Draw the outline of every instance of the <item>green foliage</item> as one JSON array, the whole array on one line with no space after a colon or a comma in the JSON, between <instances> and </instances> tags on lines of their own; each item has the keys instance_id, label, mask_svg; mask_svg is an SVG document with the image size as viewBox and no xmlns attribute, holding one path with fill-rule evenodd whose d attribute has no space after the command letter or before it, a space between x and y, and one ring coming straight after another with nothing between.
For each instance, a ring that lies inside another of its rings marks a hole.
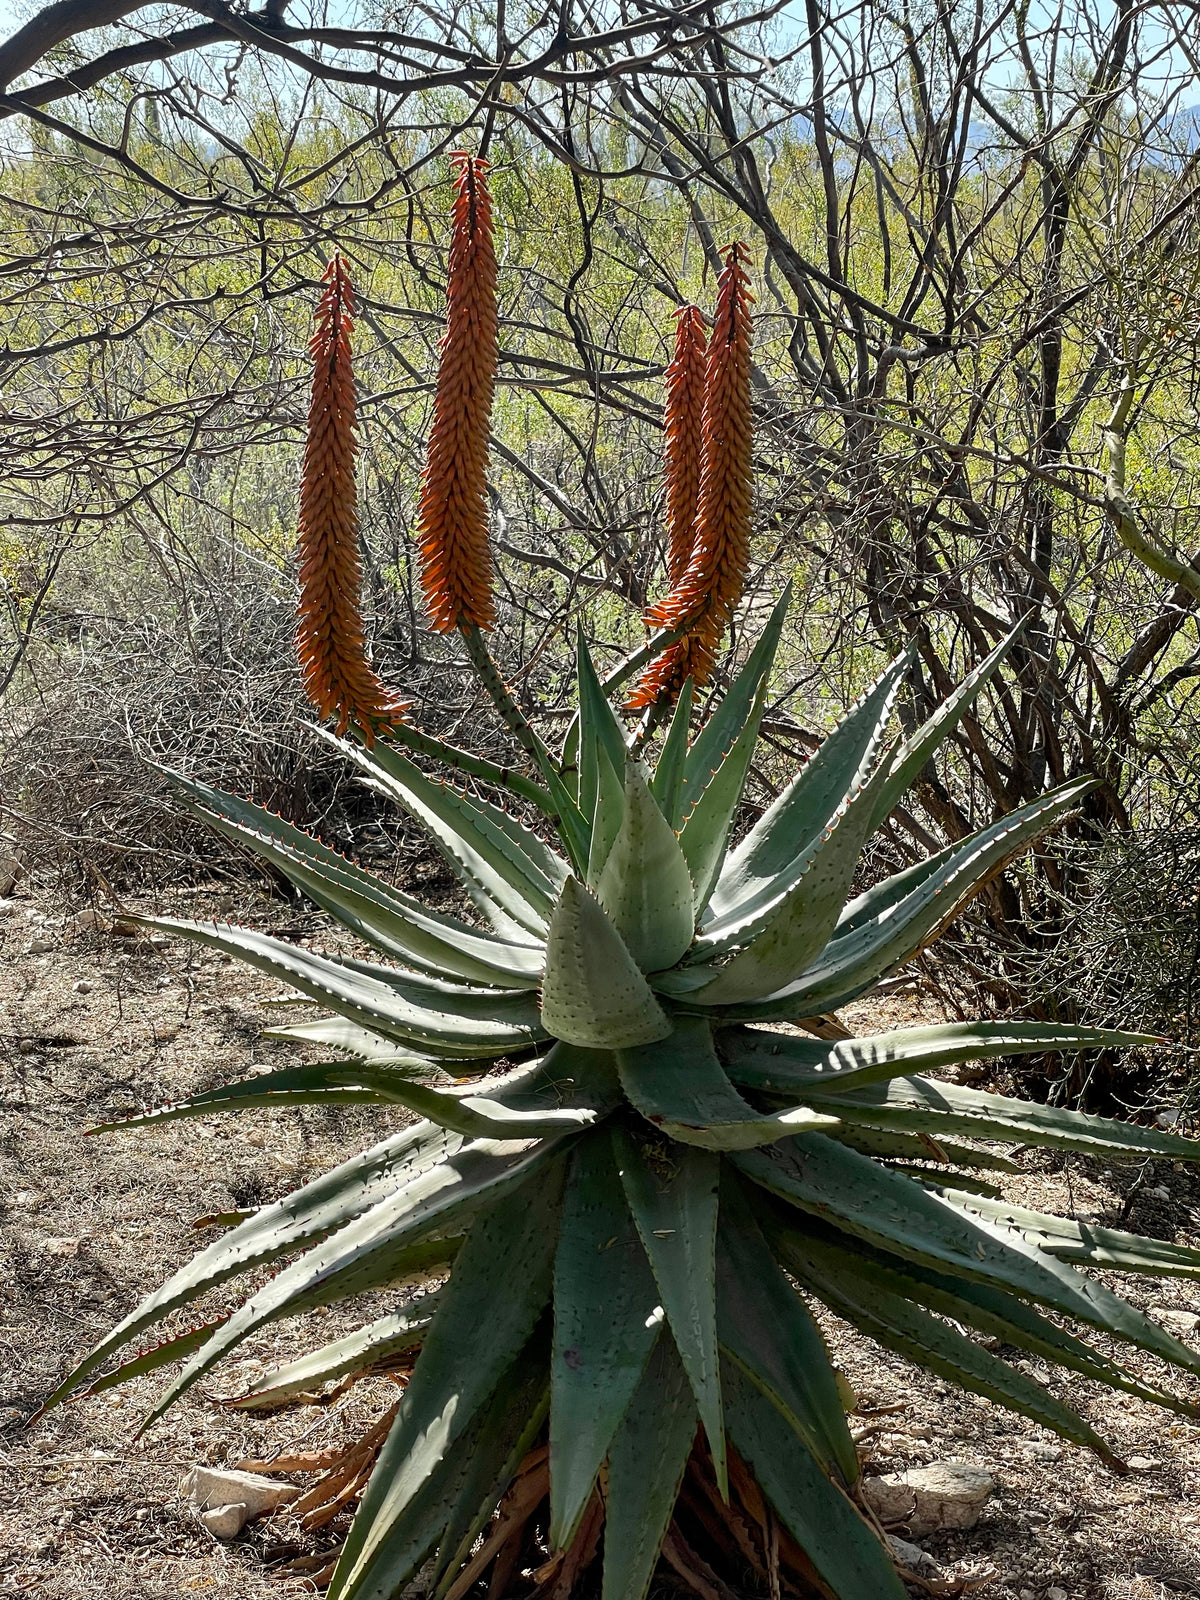
<instances>
[{"instance_id":1,"label":"green foliage","mask_svg":"<svg viewBox=\"0 0 1200 1600\"><path fill-rule=\"evenodd\" d=\"M544 1426L549 1434L550 1540L569 1547L603 1481L610 1527L602 1580L608 1600L640 1600L647 1590L699 1424L721 1489L749 1469L789 1535L838 1600L900 1599L902 1584L854 1498L858 1467L832 1368L808 1301L819 1301L902 1355L1111 1459L1086 1421L971 1336L989 1335L1087 1376L1190 1413L1186 1401L1141 1383L1109 1349L1118 1340L1193 1372L1200 1358L1080 1267L1200 1276L1196 1252L1030 1212L977 1192L979 1171L1013 1164L963 1139L1194 1160L1200 1146L1174 1135L971 1091L926 1075L942 1067L1001 1054L1144 1043L1141 1035L1045 1024L946 1024L833 1042L748 1023L803 1024L827 1006L867 990L916 954L997 867L1065 814L1088 788L1070 784L847 904L856 861L897 797L1002 658L1009 640L898 750L886 737L904 660L870 686L798 777L733 850L730 838L783 611L689 748L684 712L666 733L657 772L641 767L581 645L577 767L562 772L586 834L590 888L561 854L498 807L433 781L392 747L343 747L372 782L424 822L492 928L485 932L427 908L255 807L178 777L185 802L287 874L356 935L408 966L316 955L249 931L171 921L171 931L231 952L330 1008L335 1017L286 1029L341 1058L208 1092L157 1115L184 1116L253 1104L354 1098L409 1106L426 1119L235 1227L129 1317L62 1385L56 1400L93 1378L131 1339L215 1286L290 1254L293 1260L226 1318L168 1352L189 1357L155 1415L264 1323L380 1285L449 1269L444 1287L261 1379L241 1403L262 1404L422 1348L332 1582L333 1600L388 1600L432 1553L447 1587ZM1101 1346L1058 1326L1059 1316L1096 1330ZM111 1380L160 1364L142 1357ZM488 1072L486 1094L463 1080Z\"/></svg>"}]
</instances>

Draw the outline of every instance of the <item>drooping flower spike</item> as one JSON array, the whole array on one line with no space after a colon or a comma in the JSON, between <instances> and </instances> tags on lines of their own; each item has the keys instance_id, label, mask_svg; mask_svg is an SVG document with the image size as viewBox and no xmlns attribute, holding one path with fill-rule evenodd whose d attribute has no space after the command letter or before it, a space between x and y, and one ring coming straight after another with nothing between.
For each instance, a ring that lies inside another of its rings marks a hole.
<instances>
[{"instance_id":1,"label":"drooping flower spike","mask_svg":"<svg viewBox=\"0 0 1200 1600\"><path fill-rule=\"evenodd\" d=\"M707 348L698 502L691 551L686 569L663 600L648 610L646 620L650 627L687 628L683 638L660 654L646 669L630 696L629 709L640 709L676 697L689 675L701 686L710 679L719 644L744 589L749 559L752 482L752 427L750 393L752 295L746 266L748 248L740 242L728 246L719 282L713 329Z\"/></svg>"},{"instance_id":2,"label":"drooping flower spike","mask_svg":"<svg viewBox=\"0 0 1200 1600\"><path fill-rule=\"evenodd\" d=\"M296 644L306 695L322 718L336 716L339 735L353 722L369 743L397 722L410 703L396 698L373 670L367 653L361 607L361 568L355 475L357 448L355 389L352 368L353 291L346 262L337 254L327 269L309 348L314 363L300 494L298 537L300 596Z\"/></svg>"},{"instance_id":3,"label":"drooping flower spike","mask_svg":"<svg viewBox=\"0 0 1200 1600\"><path fill-rule=\"evenodd\" d=\"M666 390L664 410L664 481L666 512L668 577L672 588L684 578L692 555L699 495L707 333L701 308L689 304L676 313L676 337L674 357L666 369Z\"/></svg>"},{"instance_id":4,"label":"drooping flower spike","mask_svg":"<svg viewBox=\"0 0 1200 1600\"><path fill-rule=\"evenodd\" d=\"M420 495L418 526L421 583L431 628L439 632L492 628L495 616L486 491L488 442L497 364L496 268L491 203L486 181L487 161L458 152L453 158L456 170L447 284L447 317L435 390L434 410Z\"/></svg>"}]
</instances>

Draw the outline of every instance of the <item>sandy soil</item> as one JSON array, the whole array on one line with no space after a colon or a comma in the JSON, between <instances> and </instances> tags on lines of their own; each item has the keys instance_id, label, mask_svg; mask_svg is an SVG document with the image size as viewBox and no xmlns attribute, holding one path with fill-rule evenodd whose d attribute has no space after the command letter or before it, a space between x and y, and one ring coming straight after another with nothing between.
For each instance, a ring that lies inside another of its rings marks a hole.
<instances>
[{"instance_id":1,"label":"sandy soil","mask_svg":"<svg viewBox=\"0 0 1200 1600\"><path fill-rule=\"evenodd\" d=\"M57 1409L26 1427L27 1419L71 1363L211 1236L193 1225L203 1215L269 1201L384 1133L399 1118L376 1112L255 1111L85 1139L90 1124L242 1075L252 1065L292 1060L292 1047L260 1038L277 985L178 942L157 946L66 925L50 906L27 893L0 913L0 1597L33 1594L51 1600L155 1600L184 1593L247 1600L312 1591L271 1571L305 1544L288 1525L253 1525L239 1541L222 1545L197 1523L178 1496L178 1479L193 1464L261 1458L303 1440L305 1449L358 1437L396 1394L384 1381L364 1382L326 1405L266 1414L232 1412L216 1403L264 1363L336 1336L343 1313L317 1314L272 1328L139 1438L138 1425L162 1384L158 1376ZM999 1486L977 1528L921 1541L949 1571L977 1579L983 1600L1044 1600L1054 1588L1072 1600L1154 1600L1200 1592L1200 1426L1081 1382L1046 1376L1135 1466L1123 1479L1036 1427L921 1374L830 1322L838 1357L860 1398L872 1472L953 1457L991 1470ZM1114 1222L1136 1170L1027 1151L1012 1192L1024 1202ZM1200 1176L1167 1166L1154 1175L1170 1198L1140 1194L1131 1224L1159 1236L1200 1244ZM240 915L274 930L319 937L320 921L276 901L238 908L224 891L197 891L190 903L198 915ZM1138 1279L1120 1286L1138 1306L1200 1311L1195 1285ZM913 1012L913 1004L892 1002L892 1020Z\"/></svg>"}]
</instances>

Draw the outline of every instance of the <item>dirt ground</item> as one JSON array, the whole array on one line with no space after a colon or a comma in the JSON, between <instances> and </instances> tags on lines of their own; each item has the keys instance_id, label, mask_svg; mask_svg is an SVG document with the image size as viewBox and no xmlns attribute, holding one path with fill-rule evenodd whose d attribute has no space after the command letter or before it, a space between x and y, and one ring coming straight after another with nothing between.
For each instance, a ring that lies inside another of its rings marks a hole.
<instances>
[{"instance_id":1,"label":"dirt ground","mask_svg":"<svg viewBox=\"0 0 1200 1600\"><path fill-rule=\"evenodd\" d=\"M89 1125L295 1058L293 1047L260 1038L279 986L205 951L80 929L29 888L0 908L0 1597L33 1594L48 1600L148 1600L199 1593L216 1600L264 1600L313 1590L271 1570L306 1546L286 1524L254 1525L237 1542L220 1543L196 1522L177 1492L180 1478L194 1463L229 1463L356 1438L396 1395L390 1383L372 1379L325 1405L264 1414L231 1411L216 1403L269 1362L324 1341L366 1317L319 1313L271 1328L139 1439L137 1425L161 1387L161 1374L60 1408L26 1426L45 1393L121 1316L213 1236L194 1225L204 1215L270 1201L385 1133L400 1117L375 1111L257 1111L84 1138ZM983 1600L1149 1600L1200 1592L1200 1426L1074 1380L1036 1373L1079 1408L1133 1467L1124 1478L1031 1424L924 1375L829 1321L839 1360L859 1396L870 1471L891 1471L949 1457L989 1469L998 1486L977 1528L921 1541L951 1574L972 1577ZM1137 1169L1025 1151L1012 1197L1084 1218L1115 1221ZM1134 1203L1130 1225L1162 1237L1200 1244L1200 1175L1164 1165ZM320 938L320 920L276 901L241 907L222 889L195 891L186 904L198 915L245 916L262 927ZM1200 1312L1200 1290L1177 1280L1125 1279L1120 1288L1140 1307Z\"/></svg>"}]
</instances>

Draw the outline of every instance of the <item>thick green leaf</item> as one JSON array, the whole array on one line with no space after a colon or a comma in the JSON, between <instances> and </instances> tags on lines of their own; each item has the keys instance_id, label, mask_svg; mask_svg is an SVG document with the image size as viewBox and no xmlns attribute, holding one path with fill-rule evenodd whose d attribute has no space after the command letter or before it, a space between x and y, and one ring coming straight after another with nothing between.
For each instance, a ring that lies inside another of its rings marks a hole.
<instances>
[{"instance_id":1,"label":"thick green leaf","mask_svg":"<svg viewBox=\"0 0 1200 1600\"><path fill-rule=\"evenodd\" d=\"M539 1425L545 1413L545 1342L535 1337L459 1432L453 1449L443 1453L439 1434L418 1441L412 1454L429 1468L422 1482L407 1504L404 1517L389 1530L376 1554L372 1570L355 1592L359 1600L394 1600L432 1552L467 1519L489 1514L477 1502L481 1480L491 1477L492 1486L501 1481L512 1457L518 1451L531 1424Z\"/></svg>"},{"instance_id":2,"label":"thick green leaf","mask_svg":"<svg viewBox=\"0 0 1200 1600\"><path fill-rule=\"evenodd\" d=\"M743 1020L787 1020L820 1014L844 1005L911 958L945 925L991 872L1061 819L1094 785L1094 779L1066 785L1019 809L955 848L939 871L911 891L888 916L832 938L818 962L797 980L763 1001L722 1008L726 1016Z\"/></svg>"},{"instance_id":3,"label":"thick green leaf","mask_svg":"<svg viewBox=\"0 0 1200 1600\"><path fill-rule=\"evenodd\" d=\"M1157 1276L1200 1277L1200 1250L1097 1225L1053 1216L1010 1204L1007 1200L992 1202L970 1195L954 1195L951 1180L947 1179L943 1186L946 1198L1002 1230L1013 1232L1061 1260L1101 1268Z\"/></svg>"},{"instance_id":4,"label":"thick green leaf","mask_svg":"<svg viewBox=\"0 0 1200 1600\"><path fill-rule=\"evenodd\" d=\"M580 625L577 632L577 656L579 719L579 806L588 824L594 819L600 782L598 752L602 748L613 771L623 773L626 765L627 745L624 731L599 681Z\"/></svg>"},{"instance_id":5,"label":"thick green leaf","mask_svg":"<svg viewBox=\"0 0 1200 1600\"><path fill-rule=\"evenodd\" d=\"M413 1501L495 1390L501 1378L530 1337L549 1300L563 1176L561 1161L536 1184L523 1185L481 1214L460 1251L391 1432L382 1449L339 1560L329 1591L330 1600L390 1600L397 1578L390 1547L393 1530L403 1538L406 1515Z\"/></svg>"},{"instance_id":6,"label":"thick green leaf","mask_svg":"<svg viewBox=\"0 0 1200 1600\"><path fill-rule=\"evenodd\" d=\"M880 1539L844 1491L830 1481L783 1416L733 1361L721 1367L730 1437L790 1534L796 1539L838 1600L906 1600L904 1587Z\"/></svg>"},{"instance_id":7,"label":"thick green leaf","mask_svg":"<svg viewBox=\"0 0 1200 1600\"><path fill-rule=\"evenodd\" d=\"M1117 1362L1053 1322L1022 1299L1002 1289L925 1268L855 1241L846 1266L851 1275L860 1271L869 1278L877 1266L904 1280L903 1293L953 1322L1067 1368L1093 1380L1188 1415L1195 1415L1200 1407L1165 1391L1141 1383ZM793 1217L768 1214L766 1221L774 1240L780 1227L786 1239L778 1245L783 1259L796 1232ZM827 1250L840 1250L843 1244L836 1232L809 1223L804 1229L806 1245L815 1241Z\"/></svg>"},{"instance_id":8,"label":"thick green leaf","mask_svg":"<svg viewBox=\"0 0 1200 1600\"><path fill-rule=\"evenodd\" d=\"M836 934L841 937L869 924L880 920L913 891L941 870L959 848L961 844L950 844L931 856L887 877L848 902L839 918Z\"/></svg>"},{"instance_id":9,"label":"thick green leaf","mask_svg":"<svg viewBox=\"0 0 1200 1600\"><path fill-rule=\"evenodd\" d=\"M694 901L697 914L707 906L728 849L730 833L757 745L759 728L768 693L768 676L764 675L745 724L729 749L718 757L720 764L707 780L699 797L685 789L686 798L691 804L679 840L694 886Z\"/></svg>"},{"instance_id":10,"label":"thick green leaf","mask_svg":"<svg viewBox=\"0 0 1200 1600\"><path fill-rule=\"evenodd\" d=\"M651 791L666 820L673 829L678 830L682 819L682 789L685 762L688 750L694 691L693 679L689 677L686 681L675 708L650 784Z\"/></svg>"},{"instance_id":11,"label":"thick green leaf","mask_svg":"<svg viewBox=\"0 0 1200 1600\"><path fill-rule=\"evenodd\" d=\"M685 814L692 810L744 729L768 683L792 590L790 582L773 608L767 623L745 662L718 705L709 712L685 759L683 787L683 809Z\"/></svg>"},{"instance_id":12,"label":"thick green leaf","mask_svg":"<svg viewBox=\"0 0 1200 1600\"><path fill-rule=\"evenodd\" d=\"M262 808L189 779L166 768L159 768L181 794L192 810L217 830L268 860L326 910L349 924L369 942L442 976L457 976L487 984L526 988L537 986L542 970L541 943L504 941L446 914L433 911Z\"/></svg>"},{"instance_id":13,"label":"thick green leaf","mask_svg":"<svg viewBox=\"0 0 1200 1600\"><path fill-rule=\"evenodd\" d=\"M836 1093L803 1093L804 1101L833 1115L885 1129L920 1133L1006 1141L1096 1154L1105 1153L1196 1160L1200 1157L1200 1141L1072 1110L991 1094L918 1075ZM1140 1036L1127 1036L1128 1043Z\"/></svg>"},{"instance_id":14,"label":"thick green leaf","mask_svg":"<svg viewBox=\"0 0 1200 1600\"><path fill-rule=\"evenodd\" d=\"M882 761L873 774L856 790L786 876L790 886L773 899L761 901L752 896L736 934L729 936L746 945L694 995L695 1002L707 1005L725 1005L759 998L784 988L805 972L825 947L833 933L852 882L870 827L880 775L885 769Z\"/></svg>"},{"instance_id":15,"label":"thick green leaf","mask_svg":"<svg viewBox=\"0 0 1200 1600\"><path fill-rule=\"evenodd\" d=\"M622 1086L632 1105L660 1131L685 1144L716 1150L746 1149L808 1130L835 1126L837 1119L799 1107L775 1114L760 1113L737 1093L717 1058L709 1025L702 1017L677 1017L672 1034L653 1043L615 1052Z\"/></svg>"},{"instance_id":16,"label":"thick green leaf","mask_svg":"<svg viewBox=\"0 0 1200 1600\"><path fill-rule=\"evenodd\" d=\"M549 1405L546 1328L541 1324L513 1368L504 1375L488 1407L486 1420L478 1438L460 1442L451 1457L465 1457L469 1465L459 1499L449 1516L438 1546L437 1560L424 1588L430 1600L438 1600L454 1585L476 1542L544 1427Z\"/></svg>"},{"instance_id":17,"label":"thick green leaf","mask_svg":"<svg viewBox=\"0 0 1200 1600\"><path fill-rule=\"evenodd\" d=\"M390 1081L415 1072L429 1073L432 1064L420 1057L398 1057L386 1067L366 1067L339 1062L316 1064L260 1074L199 1093L189 1098L84 1130L86 1136L155 1124L188 1117L266 1107L302 1104L335 1105L350 1103L397 1103L389 1091Z\"/></svg>"},{"instance_id":18,"label":"thick green leaf","mask_svg":"<svg viewBox=\"0 0 1200 1600\"><path fill-rule=\"evenodd\" d=\"M1152 1042L1152 1036L1105 1029L1017 1021L1000 1023L968 1022L909 1027L863 1037L831 1041L742 1027L721 1028L716 1034L717 1049L732 1080L744 1086L786 1097L821 1089L837 1095L877 1082L996 1056L1094 1048L1122 1048Z\"/></svg>"},{"instance_id":19,"label":"thick green leaf","mask_svg":"<svg viewBox=\"0 0 1200 1600\"><path fill-rule=\"evenodd\" d=\"M828 825L848 796L863 782L873 768L908 660L907 655L892 663L843 718L784 791L776 799L726 861L713 894L704 932L719 937L727 923L741 920L743 905L764 892L769 896L786 886L786 876Z\"/></svg>"},{"instance_id":20,"label":"thick green leaf","mask_svg":"<svg viewBox=\"0 0 1200 1600\"><path fill-rule=\"evenodd\" d=\"M798 1207L859 1238L919 1264L1011 1290L1144 1348L1188 1370L1200 1371L1200 1358L1102 1285L1065 1265L1029 1235L1029 1224L1004 1221L1005 1207L985 1199L919 1183L819 1134L801 1140L735 1154L732 1159L754 1181Z\"/></svg>"},{"instance_id":21,"label":"thick green leaf","mask_svg":"<svg viewBox=\"0 0 1200 1600\"><path fill-rule=\"evenodd\" d=\"M962 1144L951 1140L878 1129L869 1125L844 1120L828 1135L849 1147L878 1159L901 1163L932 1162L971 1169L989 1169L1010 1172L1023 1171L1019 1164L993 1151ZM935 1178L938 1174L922 1169L921 1176Z\"/></svg>"},{"instance_id":22,"label":"thick green leaf","mask_svg":"<svg viewBox=\"0 0 1200 1600\"><path fill-rule=\"evenodd\" d=\"M905 743L889 765L889 782L877 793L872 831L881 824L900 798L907 792L940 745L972 707L976 698L1022 633L1030 615L1030 611L954 690L937 709Z\"/></svg>"},{"instance_id":23,"label":"thick green leaf","mask_svg":"<svg viewBox=\"0 0 1200 1600\"><path fill-rule=\"evenodd\" d=\"M439 1291L433 1290L413 1299L404 1307L295 1360L266 1372L246 1392L225 1403L244 1409L276 1407L301 1394L316 1392L325 1384L350 1375L367 1372L422 1344L438 1303Z\"/></svg>"},{"instance_id":24,"label":"thick green leaf","mask_svg":"<svg viewBox=\"0 0 1200 1600\"><path fill-rule=\"evenodd\" d=\"M609 758L607 748L601 745L596 751L597 783L594 814L591 822L586 863L586 881L593 889L598 883L610 851L619 832L624 815L624 767L616 767Z\"/></svg>"},{"instance_id":25,"label":"thick green leaf","mask_svg":"<svg viewBox=\"0 0 1200 1600\"><path fill-rule=\"evenodd\" d=\"M338 960L249 929L211 923L192 923L169 919L136 918L141 926L157 928L223 951L279 979L369 1031L445 1056L498 1056L533 1044L546 1037L538 1018L535 995L506 990L478 990L455 984L443 984L392 968Z\"/></svg>"},{"instance_id":26,"label":"thick green leaf","mask_svg":"<svg viewBox=\"0 0 1200 1600\"><path fill-rule=\"evenodd\" d=\"M826 1344L806 1306L777 1264L737 1179L728 1172L722 1179L717 1245L717 1297L718 1335L723 1351L780 1410L827 1474L839 1473L845 1485L854 1485L860 1473L857 1458Z\"/></svg>"},{"instance_id":27,"label":"thick green leaf","mask_svg":"<svg viewBox=\"0 0 1200 1600\"><path fill-rule=\"evenodd\" d=\"M1115 1460L1104 1440L1073 1410L1059 1401L1042 1386L914 1303L910 1281L874 1264L867 1268L852 1255L794 1234L783 1253L787 1266L829 1307L871 1337L911 1361L1049 1429L1072 1442L1091 1449L1110 1465Z\"/></svg>"},{"instance_id":28,"label":"thick green leaf","mask_svg":"<svg viewBox=\"0 0 1200 1600\"><path fill-rule=\"evenodd\" d=\"M462 1137L427 1123L404 1129L254 1214L204 1250L127 1316L60 1385L45 1403L52 1406L103 1365L110 1356L142 1332L213 1287L327 1235L445 1161L463 1146Z\"/></svg>"},{"instance_id":29,"label":"thick green leaf","mask_svg":"<svg viewBox=\"0 0 1200 1600\"><path fill-rule=\"evenodd\" d=\"M544 932L546 919L569 866L513 817L486 802L472 800L443 782L429 778L396 750L379 741L370 752L323 730L315 730L368 774L373 784L424 823L448 861L501 934L511 936L512 924L539 935ZM499 907L500 919L491 914Z\"/></svg>"},{"instance_id":30,"label":"thick green leaf","mask_svg":"<svg viewBox=\"0 0 1200 1600\"><path fill-rule=\"evenodd\" d=\"M535 1185L526 1183L532 1174L549 1163L557 1147L554 1141L480 1140L463 1146L438 1167L422 1173L280 1271L242 1305L188 1365L158 1403L148 1420L154 1421L205 1372L263 1323L391 1281L408 1267L404 1251L432 1237L457 1235L483 1204L492 1208L483 1215L506 1214L506 1190L519 1189L525 1209L533 1209L528 1198L534 1190L556 1188L552 1178ZM475 1237L479 1223L473 1224L470 1237Z\"/></svg>"},{"instance_id":31,"label":"thick green leaf","mask_svg":"<svg viewBox=\"0 0 1200 1600\"><path fill-rule=\"evenodd\" d=\"M337 1016L331 1016L273 1026L262 1031L265 1038L285 1039L338 1051L351 1058L365 1062L388 1060L397 1053L395 1042L381 1034ZM293 1001L285 1000L276 1003L286 1010L311 1007L312 1002L305 998Z\"/></svg>"},{"instance_id":32,"label":"thick green leaf","mask_svg":"<svg viewBox=\"0 0 1200 1600\"><path fill-rule=\"evenodd\" d=\"M661 1545L669 1525L698 1426L695 1399L671 1338L665 1331L660 1334L644 1376L628 1408L609 1455L602 1600L644 1600L658 1562Z\"/></svg>"},{"instance_id":33,"label":"thick green leaf","mask_svg":"<svg viewBox=\"0 0 1200 1600\"><path fill-rule=\"evenodd\" d=\"M666 1318L693 1392L722 1490L726 1493L726 1470L716 1332L715 1245L718 1208L719 1159L709 1151L673 1143L648 1132L645 1136L617 1124L612 1129L614 1155L633 1217L657 1282Z\"/></svg>"},{"instance_id":34,"label":"thick green leaf","mask_svg":"<svg viewBox=\"0 0 1200 1600\"><path fill-rule=\"evenodd\" d=\"M664 1038L672 1026L609 917L592 894L573 876L564 885L547 934L546 975L543 983L541 1020L545 1029L559 1039L588 1048L613 1049Z\"/></svg>"},{"instance_id":35,"label":"thick green leaf","mask_svg":"<svg viewBox=\"0 0 1200 1600\"><path fill-rule=\"evenodd\" d=\"M693 882L679 841L651 795L639 765L631 761L626 768L623 819L597 883L596 893L638 967L644 972L656 972L674 965L688 949L694 935Z\"/></svg>"},{"instance_id":36,"label":"thick green leaf","mask_svg":"<svg viewBox=\"0 0 1200 1600\"><path fill-rule=\"evenodd\" d=\"M550 1452L551 1482L551 1547L557 1551L570 1543L591 1494L599 1469L645 1370L663 1317L658 1289L636 1229L613 1158L611 1141L602 1135L581 1141L574 1154L564 1204L554 1275L555 1328L551 1372Z\"/></svg>"},{"instance_id":37,"label":"thick green leaf","mask_svg":"<svg viewBox=\"0 0 1200 1600\"><path fill-rule=\"evenodd\" d=\"M219 1317L164 1340L153 1346L138 1350L135 1355L93 1381L86 1389L77 1392L73 1398L79 1399L95 1395L158 1370L163 1366L191 1355L206 1343L225 1318Z\"/></svg>"}]
</instances>

